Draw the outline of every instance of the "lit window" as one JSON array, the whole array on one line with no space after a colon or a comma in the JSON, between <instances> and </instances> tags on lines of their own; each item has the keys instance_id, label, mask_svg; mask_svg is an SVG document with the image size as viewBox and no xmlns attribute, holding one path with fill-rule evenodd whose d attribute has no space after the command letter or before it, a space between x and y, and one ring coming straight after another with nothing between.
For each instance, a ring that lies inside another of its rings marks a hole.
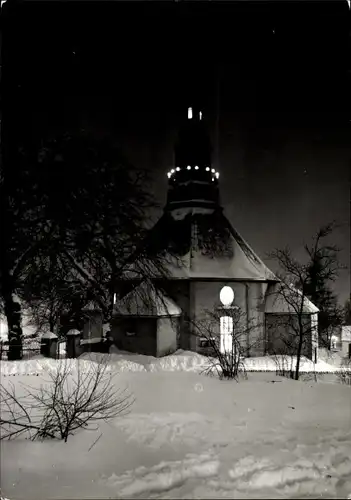
<instances>
[{"instance_id":1,"label":"lit window","mask_svg":"<svg viewBox=\"0 0 351 500\"><path fill-rule=\"evenodd\" d=\"M214 178L212 176L212 181L214 181Z\"/></svg>"},{"instance_id":2,"label":"lit window","mask_svg":"<svg viewBox=\"0 0 351 500\"><path fill-rule=\"evenodd\" d=\"M219 176L219 173L217 172L215 174L215 176L218 180Z\"/></svg>"},{"instance_id":3,"label":"lit window","mask_svg":"<svg viewBox=\"0 0 351 500\"><path fill-rule=\"evenodd\" d=\"M169 171L167 174L168 178L172 177L171 176L171 173Z\"/></svg>"},{"instance_id":4,"label":"lit window","mask_svg":"<svg viewBox=\"0 0 351 500\"><path fill-rule=\"evenodd\" d=\"M172 174L176 171L174 169L171 169L171 174Z\"/></svg>"},{"instance_id":5,"label":"lit window","mask_svg":"<svg viewBox=\"0 0 351 500\"><path fill-rule=\"evenodd\" d=\"M195 166L195 170L198 170L200 168L197 166Z\"/></svg>"},{"instance_id":6,"label":"lit window","mask_svg":"<svg viewBox=\"0 0 351 500\"><path fill-rule=\"evenodd\" d=\"M221 289L220 294L220 299L221 303L225 306L229 306L233 303L234 299L234 292L232 288L228 286L225 286Z\"/></svg>"},{"instance_id":7,"label":"lit window","mask_svg":"<svg viewBox=\"0 0 351 500\"><path fill-rule=\"evenodd\" d=\"M211 172L214 173L215 173L215 169L211 169Z\"/></svg>"},{"instance_id":8,"label":"lit window","mask_svg":"<svg viewBox=\"0 0 351 500\"><path fill-rule=\"evenodd\" d=\"M223 354L232 352L233 338L233 318L229 316L222 316L220 319L220 349Z\"/></svg>"},{"instance_id":9,"label":"lit window","mask_svg":"<svg viewBox=\"0 0 351 500\"><path fill-rule=\"evenodd\" d=\"M180 171L180 167L176 167L176 171Z\"/></svg>"},{"instance_id":10,"label":"lit window","mask_svg":"<svg viewBox=\"0 0 351 500\"><path fill-rule=\"evenodd\" d=\"M187 166L187 169L190 170L191 170L191 166Z\"/></svg>"},{"instance_id":11,"label":"lit window","mask_svg":"<svg viewBox=\"0 0 351 500\"><path fill-rule=\"evenodd\" d=\"M199 119L202 120L202 113L200 110L199 115Z\"/></svg>"},{"instance_id":12,"label":"lit window","mask_svg":"<svg viewBox=\"0 0 351 500\"><path fill-rule=\"evenodd\" d=\"M210 171L210 168L208 167L206 167L206 171Z\"/></svg>"},{"instance_id":13,"label":"lit window","mask_svg":"<svg viewBox=\"0 0 351 500\"><path fill-rule=\"evenodd\" d=\"M192 119L193 115L192 109L190 106L188 109L188 119Z\"/></svg>"}]
</instances>

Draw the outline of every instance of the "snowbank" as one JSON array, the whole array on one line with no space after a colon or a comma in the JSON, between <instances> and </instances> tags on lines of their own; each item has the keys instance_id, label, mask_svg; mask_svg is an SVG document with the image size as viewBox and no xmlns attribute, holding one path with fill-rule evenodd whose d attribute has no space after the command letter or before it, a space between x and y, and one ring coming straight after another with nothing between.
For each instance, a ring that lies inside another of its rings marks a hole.
<instances>
[{"instance_id":1,"label":"snowbank","mask_svg":"<svg viewBox=\"0 0 351 500\"><path fill-rule=\"evenodd\" d=\"M78 367L82 373L86 373L92 370L91 361L97 361L97 357L92 356L93 353L77 359L70 359L56 360L39 355L34 358L35 359L15 361L2 361L1 366L1 376L38 375L48 372L56 372L59 368L64 363L70 373L77 371ZM128 360L121 359L111 363L109 363L107 358L107 372L135 372L146 371L143 365Z\"/></svg>"},{"instance_id":2,"label":"snowbank","mask_svg":"<svg viewBox=\"0 0 351 500\"><path fill-rule=\"evenodd\" d=\"M210 365L209 359L199 354L191 352L186 352L177 352L176 354L167 356L160 358L155 358L154 362L149 363L148 367L148 371L154 372L161 371L181 371L200 372Z\"/></svg>"},{"instance_id":3,"label":"snowbank","mask_svg":"<svg viewBox=\"0 0 351 500\"><path fill-rule=\"evenodd\" d=\"M94 353L85 353L77 360L67 360L70 365L71 369L76 369L78 361L82 370L89 370L89 362L99 362L105 359L109 366L109 370L119 372L129 371L134 372L186 372L203 373L216 361L194 352L178 350L175 354L159 358L121 351L113 347L110 354ZM1 375L35 375L45 371L57 369L57 364L63 360L55 360L36 355L33 359L10 362L1 361ZM295 370L296 362L296 357L276 356L272 357L267 356L263 357L247 358L243 361L246 372L275 372L279 369ZM322 359L315 364L307 358L301 357L300 373L335 373L346 369L326 363ZM35 339L29 339L33 344L37 341L36 347L40 348L40 342ZM220 368L217 364L217 368L213 368L212 371L215 375ZM65 349L63 344L61 352Z\"/></svg>"}]
</instances>

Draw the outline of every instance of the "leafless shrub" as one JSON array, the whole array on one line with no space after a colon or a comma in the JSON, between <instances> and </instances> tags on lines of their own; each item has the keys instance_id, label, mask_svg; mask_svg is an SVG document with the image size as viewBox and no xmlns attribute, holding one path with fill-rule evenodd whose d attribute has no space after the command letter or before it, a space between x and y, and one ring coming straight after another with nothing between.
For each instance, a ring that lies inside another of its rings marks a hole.
<instances>
[{"instance_id":1,"label":"leafless shrub","mask_svg":"<svg viewBox=\"0 0 351 500\"><path fill-rule=\"evenodd\" d=\"M273 357L276 367L276 375L281 376L292 379L294 379L293 357L287 353L281 353L277 354L274 354Z\"/></svg>"},{"instance_id":2,"label":"leafless shrub","mask_svg":"<svg viewBox=\"0 0 351 500\"><path fill-rule=\"evenodd\" d=\"M78 361L77 369L72 371L69 363L65 360L59 363L56 370L49 373L50 380L47 381L47 385L35 388L22 384L25 391L25 397L17 397L14 386L10 383L10 390L0 385L0 399L2 410L0 419L1 439L9 439L21 435L29 435L30 439L57 438L65 441L79 429L94 430L98 429L93 424L101 420L108 421L118 416L124 415L134 401L125 390L116 389L113 382L114 374L106 372L107 364L105 359L98 363L91 363L87 372L83 372Z\"/></svg>"},{"instance_id":3,"label":"leafless shrub","mask_svg":"<svg viewBox=\"0 0 351 500\"><path fill-rule=\"evenodd\" d=\"M340 369L341 370L336 373L338 381L342 384L351 386L351 358L349 358L344 361L340 368Z\"/></svg>"},{"instance_id":4,"label":"leafless shrub","mask_svg":"<svg viewBox=\"0 0 351 500\"><path fill-rule=\"evenodd\" d=\"M203 319L191 323L191 330L197 339L198 345L198 352L208 357L209 363L202 372L207 375L214 375L216 372L220 379L232 379L239 381L240 376L247 378L244 362L244 358L249 355L250 349L256 346L262 340L251 334L259 326L249 321L246 316L239 307L233 307L223 310L219 309L214 312L210 311L205 311ZM223 335L220 331L221 318L227 318L221 321L227 322L231 333L227 334L227 341L224 340Z\"/></svg>"}]
</instances>

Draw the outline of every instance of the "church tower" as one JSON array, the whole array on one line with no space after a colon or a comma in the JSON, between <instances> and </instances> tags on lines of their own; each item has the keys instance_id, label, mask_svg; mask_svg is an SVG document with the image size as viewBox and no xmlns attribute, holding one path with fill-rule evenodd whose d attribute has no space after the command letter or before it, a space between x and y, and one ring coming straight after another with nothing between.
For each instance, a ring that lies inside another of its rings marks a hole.
<instances>
[{"instance_id":1,"label":"church tower","mask_svg":"<svg viewBox=\"0 0 351 500\"><path fill-rule=\"evenodd\" d=\"M215 334L220 336L223 353L231 344L234 330L226 309L230 308L242 311L245 324L241 326L246 333L241 340L241 345L247 356L261 356L280 343L279 316L290 312L288 306L273 300L275 288L279 281L227 219L220 204L219 185L220 173L212 166L211 144L206 127L206 121L201 108L195 104L186 111L175 145L174 165L166 174L168 178L168 193L163 215L151 230L144 243L145 254L167 256L164 263L167 273L148 267L151 276L152 286L141 282L117 304L121 321L127 322L122 326L116 324L114 337L122 349L146 354L161 355L180 348L200 352L206 348L206 341L200 337L194 325L200 325L206 311L216 311L220 315ZM311 356L312 342L307 344L307 355ZM138 280L138 273L132 273L133 279ZM176 322L169 323L169 317L176 318ZM154 318L157 323L157 328L151 324ZM131 302L132 306L127 308L125 302ZM138 326L131 326L132 318ZM163 298L159 304L160 294Z\"/></svg>"},{"instance_id":2,"label":"church tower","mask_svg":"<svg viewBox=\"0 0 351 500\"><path fill-rule=\"evenodd\" d=\"M189 107L186 120L184 118L175 147L175 165L167 175L169 180L167 202L165 210L172 212L175 217L179 214L184 213L184 209L203 209L211 211L215 210L219 208L219 192L218 185L219 173L213 168L211 160L211 146L202 111L197 107Z\"/></svg>"}]
</instances>

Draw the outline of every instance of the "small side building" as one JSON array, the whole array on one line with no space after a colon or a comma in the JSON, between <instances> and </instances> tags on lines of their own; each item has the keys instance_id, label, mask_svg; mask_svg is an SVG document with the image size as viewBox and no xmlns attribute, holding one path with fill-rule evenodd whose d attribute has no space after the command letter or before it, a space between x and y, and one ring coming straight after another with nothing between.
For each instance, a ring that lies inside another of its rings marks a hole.
<instances>
[{"instance_id":1,"label":"small side building","mask_svg":"<svg viewBox=\"0 0 351 500\"><path fill-rule=\"evenodd\" d=\"M119 349L142 354L158 357L166 355L174 352L178 349L180 329L180 319L182 312L179 306L171 299L162 292L149 283L143 282L137 286L120 300L115 303L113 317L111 324L111 335L115 344Z\"/></svg>"}]
</instances>

